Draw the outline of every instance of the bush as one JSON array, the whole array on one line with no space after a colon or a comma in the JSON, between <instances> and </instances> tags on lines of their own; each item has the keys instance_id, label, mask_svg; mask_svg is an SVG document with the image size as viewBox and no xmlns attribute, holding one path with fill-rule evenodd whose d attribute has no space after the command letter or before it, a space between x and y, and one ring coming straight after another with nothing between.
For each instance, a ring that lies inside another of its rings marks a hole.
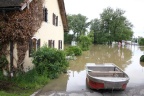
<instances>
[{"instance_id":1,"label":"bush","mask_svg":"<svg viewBox=\"0 0 144 96\"><path fill-rule=\"evenodd\" d=\"M144 62L144 56L143 54L140 58L140 62Z\"/></svg>"},{"instance_id":2,"label":"bush","mask_svg":"<svg viewBox=\"0 0 144 96\"><path fill-rule=\"evenodd\" d=\"M89 46L91 45L91 41L90 37L82 35L83 36L80 36L79 44L82 50L85 51L89 50Z\"/></svg>"},{"instance_id":3,"label":"bush","mask_svg":"<svg viewBox=\"0 0 144 96\"><path fill-rule=\"evenodd\" d=\"M53 48L48 48L46 45L42 47L35 52L34 51L33 57L33 61L32 61L35 65L36 71L39 73L37 74L44 75L46 74L48 78L53 79L53 78L57 78L59 74L62 74L60 73L65 72L68 66L68 61L66 60L64 51L55 49Z\"/></svg>"},{"instance_id":4,"label":"bush","mask_svg":"<svg viewBox=\"0 0 144 96\"><path fill-rule=\"evenodd\" d=\"M144 45L144 38L139 38L138 42L140 46L141 45Z\"/></svg>"},{"instance_id":5,"label":"bush","mask_svg":"<svg viewBox=\"0 0 144 96\"><path fill-rule=\"evenodd\" d=\"M82 54L82 49L81 51L80 47L76 46L68 46L70 47L66 48L66 55L68 56L72 56L73 55L78 56Z\"/></svg>"}]
</instances>

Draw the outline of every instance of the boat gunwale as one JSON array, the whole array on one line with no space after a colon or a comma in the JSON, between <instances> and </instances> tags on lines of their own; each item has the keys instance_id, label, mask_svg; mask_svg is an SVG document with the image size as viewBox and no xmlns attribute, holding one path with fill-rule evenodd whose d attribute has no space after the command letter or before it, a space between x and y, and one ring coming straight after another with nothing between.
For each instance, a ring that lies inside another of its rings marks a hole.
<instances>
[{"instance_id":1,"label":"boat gunwale","mask_svg":"<svg viewBox=\"0 0 144 96\"><path fill-rule=\"evenodd\" d=\"M125 76L126 77L122 77L126 79L125 81L120 81L122 80L119 78L120 80L115 81L115 82L128 82L130 78L129 77L123 70L114 64L112 63L99 64L91 63L96 65L87 65L86 63L86 71L88 72L86 72L88 76L95 80L97 79L97 81L101 81L106 82L104 81L109 82L114 82L114 81L113 81L107 80L108 77L105 77L106 79L102 79L99 77L95 76L91 76L89 73L88 66L96 67L115 67L119 69ZM113 78L118 78L118 77L110 77ZM108 65L109 66L107 66L107 65Z\"/></svg>"}]
</instances>

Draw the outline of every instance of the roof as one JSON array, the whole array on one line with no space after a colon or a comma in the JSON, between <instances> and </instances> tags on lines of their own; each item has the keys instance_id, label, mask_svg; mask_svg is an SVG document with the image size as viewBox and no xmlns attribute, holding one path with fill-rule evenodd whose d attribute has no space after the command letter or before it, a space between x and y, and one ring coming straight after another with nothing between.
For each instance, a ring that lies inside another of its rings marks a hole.
<instances>
[{"instance_id":1,"label":"roof","mask_svg":"<svg viewBox=\"0 0 144 96\"><path fill-rule=\"evenodd\" d=\"M63 26L65 31L68 31L68 26L66 12L65 7L64 0L58 0L59 7L61 16L62 18Z\"/></svg>"},{"instance_id":2,"label":"roof","mask_svg":"<svg viewBox=\"0 0 144 96\"><path fill-rule=\"evenodd\" d=\"M0 0L0 7L8 7L17 6L21 6L21 3L25 1L23 0Z\"/></svg>"},{"instance_id":3,"label":"roof","mask_svg":"<svg viewBox=\"0 0 144 96\"><path fill-rule=\"evenodd\" d=\"M22 10L28 6L28 4L33 0L0 0L0 10ZM60 12L62 19L64 30L64 31L68 31L68 26L66 14L64 2L64 0L58 0L58 1Z\"/></svg>"},{"instance_id":4,"label":"roof","mask_svg":"<svg viewBox=\"0 0 144 96\"><path fill-rule=\"evenodd\" d=\"M12 9L17 10L15 9L19 10L22 10L33 0L0 0L0 10L14 10Z\"/></svg>"}]
</instances>

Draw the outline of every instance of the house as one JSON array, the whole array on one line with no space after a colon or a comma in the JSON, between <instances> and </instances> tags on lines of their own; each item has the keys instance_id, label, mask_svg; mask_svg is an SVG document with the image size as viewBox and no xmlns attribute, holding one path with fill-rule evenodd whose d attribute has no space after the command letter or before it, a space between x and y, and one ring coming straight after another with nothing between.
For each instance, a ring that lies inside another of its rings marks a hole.
<instances>
[{"instance_id":1,"label":"house","mask_svg":"<svg viewBox=\"0 0 144 96\"><path fill-rule=\"evenodd\" d=\"M12 71L16 68L23 69L24 69L26 72L28 68L32 68L33 67L31 54L32 50L36 50L40 47L41 47L45 44L49 47L56 48L60 50L64 50L64 32L69 30L68 29L65 7L64 2L64 0L0 0L0 39L2 43L0 44L4 46L3 49L7 52L4 52L9 62L9 70Z\"/></svg>"}]
</instances>

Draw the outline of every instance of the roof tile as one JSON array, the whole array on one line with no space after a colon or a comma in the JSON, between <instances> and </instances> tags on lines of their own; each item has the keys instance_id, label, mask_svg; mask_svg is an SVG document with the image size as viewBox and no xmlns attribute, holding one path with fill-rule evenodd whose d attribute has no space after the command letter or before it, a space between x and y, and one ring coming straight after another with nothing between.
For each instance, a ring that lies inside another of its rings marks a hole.
<instances>
[{"instance_id":1,"label":"roof tile","mask_svg":"<svg viewBox=\"0 0 144 96\"><path fill-rule=\"evenodd\" d=\"M0 7L8 7L21 6L22 4L22 2L23 4L25 0L0 0Z\"/></svg>"}]
</instances>

